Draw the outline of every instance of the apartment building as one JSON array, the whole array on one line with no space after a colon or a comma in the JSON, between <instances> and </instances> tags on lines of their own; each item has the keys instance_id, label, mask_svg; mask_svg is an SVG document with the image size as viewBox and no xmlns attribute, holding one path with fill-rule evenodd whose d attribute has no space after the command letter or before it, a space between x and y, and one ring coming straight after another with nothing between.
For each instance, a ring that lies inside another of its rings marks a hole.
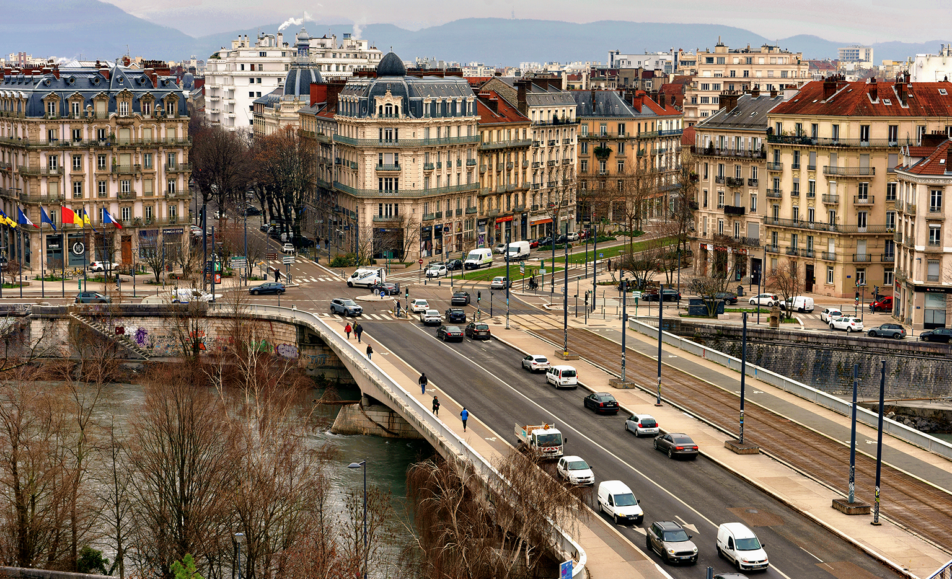
<instances>
[{"instance_id":1,"label":"apartment building","mask_svg":"<svg viewBox=\"0 0 952 579\"><path fill-rule=\"evenodd\" d=\"M749 276L752 282L759 281L763 270L763 253L761 240L767 181L766 164L766 145L768 130L767 113L784 98L755 91L747 94L721 93L719 101L720 109L694 126L695 142L691 149L699 179L695 226L697 239L695 269L697 274L729 276L737 282Z\"/></svg>"},{"instance_id":2,"label":"apartment building","mask_svg":"<svg viewBox=\"0 0 952 579\"><path fill-rule=\"evenodd\" d=\"M480 90L477 101L478 123L480 137L479 150L480 185L478 203L476 235L474 239L464 235L464 242L473 242L473 247L491 247L501 242L529 239L529 217L534 207L527 202L531 185L529 166L531 157L530 119L495 92ZM539 211L541 207L535 206L534 210Z\"/></svg>"},{"instance_id":3,"label":"apartment building","mask_svg":"<svg viewBox=\"0 0 952 579\"><path fill-rule=\"evenodd\" d=\"M318 66L311 61L309 37L303 29L296 37L295 56L282 85L270 93L253 101L253 132L255 136L269 135L287 127L298 128L300 124L299 110L310 105L310 85L324 82Z\"/></svg>"},{"instance_id":4,"label":"apartment building","mask_svg":"<svg viewBox=\"0 0 952 579\"><path fill-rule=\"evenodd\" d=\"M854 45L838 48L838 60L842 62L862 63L866 69L874 65L874 49L868 46Z\"/></svg>"},{"instance_id":5,"label":"apartment building","mask_svg":"<svg viewBox=\"0 0 952 579\"><path fill-rule=\"evenodd\" d=\"M952 194L952 144L946 132L926 135L921 146L905 145L901 148L900 164L896 169L899 193L895 203L899 221L894 240L898 249L895 262L894 299L893 316L917 329L929 329L948 326L950 297L952 293L952 214L949 201Z\"/></svg>"},{"instance_id":6,"label":"apartment building","mask_svg":"<svg viewBox=\"0 0 952 579\"><path fill-rule=\"evenodd\" d=\"M678 65L677 59L679 53L672 50L668 52L644 53L623 54L616 50L608 52L608 68L641 68L649 70L661 70L665 74L670 75L675 73Z\"/></svg>"},{"instance_id":7,"label":"apartment building","mask_svg":"<svg viewBox=\"0 0 952 579\"><path fill-rule=\"evenodd\" d=\"M853 297L856 291L873 290L876 285L887 293L893 287L898 225L897 194L900 147L905 144L920 145L928 133L935 131L947 132L952 124L952 83L909 83L907 76L894 83L847 82L836 76L820 82L811 82L769 112L766 178L765 235L769 270L784 260L794 260L802 269L805 291L838 297Z\"/></svg>"},{"instance_id":8,"label":"apartment building","mask_svg":"<svg viewBox=\"0 0 952 579\"><path fill-rule=\"evenodd\" d=\"M336 176L332 187L337 191L340 210L355 215L354 249L383 258L386 252L394 252L393 257L405 260L462 251L465 233L475 231L476 219L470 208L476 206L479 187L477 167L479 140L476 96L463 77L432 78L408 76L406 68L398 56L390 52L379 62L376 78L353 78L339 93L335 117L337 131L334 135Z\"/></svg>"},{"instance_id":9,"label":"apartment building","mask_svg":"<svg viewBox=\"0 0 952 579\"><path fill-rule=\"evenodd\" d=\"M231 129L251 130L253 125L254 101L282 87L297 53L297 46L286 43L281 32L274 35L261 33L252 43L246 34L232 41L230 49L222 49L210 56L206 63L205 81L206 95L206 116L210 123ZM346 33L339 44L336 36L311 37L303 27L296 39L304 35L308 40L310 62L324 78L348 77L358 70L376 67L382 56L382 52L371 46L367 40L357 39Z\"/></svg>"},{"instance_id":10,"label":"apartment building","mask_svg":"<svg viewBox=\"0 0 952 579\"><path fill-rule=\"evenodd\" d=\"M925 82L939 82L948 80L952 80L952 45L948 44L941 44L940 49L937 54L916 54L914 61L909 68L912 83Z\"/></svg>"},{"instance_id":11,"label":"apartment building","mask_svg":"<svg viewBox=\"0 0 952 579\"><path fill-rule=\"evenodd\" d=\"M810 80L808 63L802 59L802 53L793 53L774 46L766 45L753 49L749 46L741 49L731 49L719 40L713 52L697 50L696 54L679 53L678 61L680 65L679 74L694 74L695 78L687 90L684 105L684 115L687 126L692 126L718 110L719 94L724 91L739 92L755 89L765 92L778 91L789 87L798 88Z\"/></svg>"},{"instance_id":12,"label":"apartment building","mask_svg":"<svg viewBox=\"0 0 952 579\"><path fill-rule=\"evenodd\" d=\"M56 235L48 225L40 228L24 227L22 264L35 270L64 266L63 232L66 236L65 267L81 267L90 260L111 260L132 266L160 247L179 248L188 237L184 229L189 215L190 144L186 98L164 63L146 62L144 69L131 69L105 63L80 68L6 69L0 82L0 204L8 217L16 218L19 207L34 224L41 224L41 208L56 223ZM62 207L88 212L95 231L59 222ZM122 230L103 224L103 209L122 224ZM17 257L16 245L8 238L2 242L9 256Z\"/></svg>"}]
</instances>

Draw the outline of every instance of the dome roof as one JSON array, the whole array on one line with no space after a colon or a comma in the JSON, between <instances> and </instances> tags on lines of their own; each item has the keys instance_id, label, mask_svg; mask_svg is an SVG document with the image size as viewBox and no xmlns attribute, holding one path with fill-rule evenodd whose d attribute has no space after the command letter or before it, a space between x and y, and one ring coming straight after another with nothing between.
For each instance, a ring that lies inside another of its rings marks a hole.
<instances>
[{"instance_id":1,"label":"dome roof","mask_svg":"<svg viewBox=\"0 0 952 579\"><path fill-rule=\"evenodd\" d=\"M190 72L188 72L183 75L182 80L182 88L190 90L194 88L194 75Z\"/></svg>"},{"instance_id":2,"label":"dome roof","mask_svg":"<svg viewBox=\"0 0 952 579\"><path fill-rule=\"evenodd\" d=\"M303 42L308 44L310 37L305 28L302 28L300 32L296 35L296 39L299 44Z\"/></svg>"},{"instance_id":3,"label":"dome roof","mask_svg":"<svg viewBox=\"0 0 952 579\"><path fill-rule=\"evenodd\" d=\"M390 52L382 58L377 68L377 77L402 77L406 76L407 72L406 68L401 59L394 52Z\"/></svg>"},{"instance_id":4,"label":"dome roof","mask_svg":"<svg viewBox=\"0 0 952 579\"><path fill-rule=\"evenodd\" d=\"M289 71L285 80L284 87L284 95L298 99L304 96L305 98L309 97L310 91L310 84L317 84L323 82L320 72L315 65L309 65L301 66L293 65Z\"/></svg>"}]
</instances>

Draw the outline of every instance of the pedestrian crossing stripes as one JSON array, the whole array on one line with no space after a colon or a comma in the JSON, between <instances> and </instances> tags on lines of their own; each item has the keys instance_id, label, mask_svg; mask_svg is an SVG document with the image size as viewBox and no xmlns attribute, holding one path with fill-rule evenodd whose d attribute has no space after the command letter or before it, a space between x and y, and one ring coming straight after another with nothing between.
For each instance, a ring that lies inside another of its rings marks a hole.
<instances>
[{"instance_id":1,"label":"pedestrian crossing stripes","mask_svg":"<svg viewBox=\"0 0 952 579\"><path fill-rule=\"evenodd\" d=\"M379 314L365 313L359 318L356 318L357 320L362 319L368 319L384 321L392 321L397 319L386 313ZM322 313L317 314L323 318L333 318L339 321L347 321L343 317L338 314Z\"/></svg>"}]
</instances>

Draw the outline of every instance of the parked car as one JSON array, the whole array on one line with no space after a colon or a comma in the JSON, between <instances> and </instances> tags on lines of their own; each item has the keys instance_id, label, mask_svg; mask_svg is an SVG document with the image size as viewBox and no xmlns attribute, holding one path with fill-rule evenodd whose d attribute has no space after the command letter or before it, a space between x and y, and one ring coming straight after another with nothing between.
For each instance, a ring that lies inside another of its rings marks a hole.
<instances>
[{"instance_id":1,"label":"parked car","mask_svg":"<svg viewBox=\"0 0 952 579\"><path fill-rule=\"evenodd\" d=\"M244 214L246 216L254 216L261 215L262 211L256 207L250 205L245 209Z\"/></svg>"},{"instance_id":2,"label":"parked car","mask_svg":"<svg viewBox=\"0 0 952 579\"><path fill-rule=\"evenodd\" d=\"M111 303L111 299L109 297L97 292L81 292L76 295L75 302L83 304L90 303Z\"/></svg>"},{"instance_id":3,"label":"parked car","mask_svg":"<svg viewBox=\"0 0 952 579\"><path fill-rule=\"evenodd\" d=\"M479 339L489 340L491 337L491 331L488 324L483 323L471 322L466 327L464 331L466 336L474 340Z\"/></svg>"},{"instance_id":4,"label":"parked car","mask_svg":"<svg viewBox=\"0 0 952 579\"><path fill-rule=\"evenodd\" d=\"M540 238L538 241L538 246L548 246L552 245L552 237L548 236L546 237Z\"/></svg>"},{"instance_id":5,"label":"parked car","mask_svg":"<svg viewBox=\"0 0 952 579\"><path fill-rule=\"evenodd\" d=\"M426 271L426 278L444 277L448 275L448 271L445 265L441 264L432 264Z\"/></svg>"},{"instance_id":6,"label":"parked car","mask_svg":"<svg viewBox=\"0 0 952 579\"><path fill-rule=\"evenodd\" d=\"M594 474L590 467L584 460L577 456L564 456L557 462L557 472L560 478L564 478L570 483L574 485L594 485Z\"/></svg>"},{"instance_id":7,"label":"parked car","mask_svg":"<svg viewBox=\"0 0 952 579\"><path fill-rule=\"evenodd\" d=\"M522 368L531 372L542 371L548 370L550 368L550 364L547 358L541 355L528 355L522 359L521 366L522 364Z\"/></svg>"},{"instance_id":8,"label":"parked car","mask_svg":"<svg viewBox=\"0 0 952 579\"><path fill-rule=\"evenodd\" d=\"M278 282L267 282L250 288L248 292L252 295L269 294L283 294L286 290L285 284Z\"/></svg>"},{"instance_id":9,"label":"parked car","mask_svg":"<svg viewBox=\"0 0 952 579\"><path fill-rule=\"evenodd\" d=\"M769 561L763 545L752 531L741 523L725 523L719 526L716 539L716 549L719 556L726 559L734 564L738 571L746 571L765 570L769 565Z\"/></svg>"},{"instance_id":10,"label":"parked car","mask_svg":"<svg viewBox=\"0 0 952 579\"><path fill-rule=\"evenodd\" d=\"M456 306L462 306L469 305L471 300L469 292L454 292L454 293L451 299L451 305Z\"/></svg>"},{"instance_id":11,"label":"parked car","mask_svg":"<svg viewBox=\"0 0 952 579\"><path fill-rule=\"evenodd\" d=\"M660 434L655 437L653 445L655 449L667 453L670 459L676 456L685 456L692 459L696 459L698 455L698 446L688 435L681 433L668 433L666 434Z\"/></svg>"},{"instance_id":12,"label":"parked car","mask_svg":"<svg viewBox=\"0 0 952 579\"><path fill-rule=\"evenodd\" d=\"M625 421L625 427L626 431L634 433L638 437L645 435L656 435L660 433L659 425L653 417L647 414L633 414Z\"/></svg>"},{"instance_id":13,"label":"parked car","mask_svg":"<svg viewBox=\"0 0 952 579\"><path fill-rule=\"evenodd\" d=\"M398 282L378 282L371 286L371 290L376 290L378 294L387 296L394 295L400 295L400 286Z\"/></svg>"},{"instance_id":14,"label":"parked car","mask_svg":"<svg viewBox=\"0 0 952 579\"><path fill-rule=\"evenodd\" d=\"M563 234L558 236L555 240L556 245L562 245L566 244L568 240L566 235L564 234Z\"/></svg>"},{"instance_id":15,"label":"parked car","mask_svg":"<svg viewBox=\"0 0 952 579\"><path fill-rule=\"evenodd\" d=\"M464 337L464 333L459 327L454 325L450 326L445 325L441 325L437 332L437 337L445 342L448 341L457 341L462 342Z\"/></svg>"},{"instance_id":16,"label":"parked car","mask_svg":"<svg viewBox=\"0 0 952 579\"><path fill-rule=\"evenodd\" d=\"M271 230L271 225L267 223L263 223L258 227L261 232L267 233ZM201 228L198 229L201 230Z\"/></svg>"},{"instance_id":17,"label":"parked car","mask_svg":"<svg viewBox=\"0 0 952 579\"><path fill-rule=\"evenodd\" d=\"M195 225L191 225L190 230L191 235L193 238L200 239L203 235L203 231L201 227ZM266 231L266 229L263 230Z\"/></svg>"},{"instance_id":18,"label":"parked car","mask_svg":"<svg viewBox=\"0 0 952 579\"><path fill-rule=\"evenodd\" d=\"M550 366L546 371L546 382L553 385L556 388L577 388L578 384L577 380L578 376L576 369L574 367L566 365Z\"/></svg>"},{"instance_id":19,"label":"parked car","mask_svg":"<svg viewBox=\"0 0 952 579\"><path fill-rule=\"evenodd\" d=\"M737 304L738 300L737 295L732 292L719 292L714 295L715 300L723 300L726 304L733 305Z\"/></svg>"},{"instance_id":20,"label":"parked car","mask_svg":"<svg viewBox=\"0 0 952 579\"><path fill-rule=\"evenodd\" d=\"M567 237L568 241L577 241L579 240L579 236L578 232L568 232Z\"/></svg>"},{"instance_id":21,"label":"parked car","mask_svg":"<svg viewBox=\"0 0 952 579\"><path fill-rule=\"evenodd\" d=\"M314 247L317 243L313 240L302 236L298 236L293 239L293 245L297 248L307 248Z\"/></svg>"},{"instance_id":22,"label":"parked car","mask_svg":"<svg viewBox=\"0 0 952 579\"><path fill-rule=\"evenodd\" d=\"M293 243L284 243L282 247L282 253L289 254L294 254L295 252L295 247Z\"/></svg>"},{"instance_id":23,"label":"parked car","mask_svg":"<svg viewBox=\"0 0 952 579\"><path fill-rule=\"evenodd\" d=\"M493 252L493 253L498 254L505 254L507 250L507 246L508 247L506 243L499 243L494 247Z\"/></svg>"},{"instance_id":24,"label":"parked car","mask_svg":"<svg viewBox=\"0 0 952 579\"><path fill-rule=\"evenodd\" d=\"M906 332L903 326L897 324L887 323L869 330L868 335L871 337L882 337L898 339L902 339L906 337Z\"/></svg>"},{"instance_id":25,"label":"parked car","mask_svg":"<svg viewBox=\"0 0 952 579\"><path fill-rule=\"evenodd\" d=\"M530 243L530 249L536 249L538 248L540 244L538 239L536 240L531 240Z\"/></svg>"},{"instance_id":26,"label":"parked car","mask_svg":"<svg viewBox=\"0 0 952 579\"><path fill-rule=\"evenodd\" d=\"M821 312L820 316L820 320L828 324L832 322L833 318L840 317L843 315L840 309L836 308L826 308Z\"/></svg>"},{"instance_id":27,"label":"parked car","mask_svg":"<svg viewBox=\"0 0 952 579\"><path fill-rule=\"evenodd\" d=\"M692 536L688 535L679 523L667 521L659 521L651 524L646 532L646 544L647 550L657 552L666 563L682 563L696 564L698 557L698 548L691 540Z\"/></svg>"},{"instance_id":28,"label":"parked car","mask_svg":"<svg viewBox=\"0 0 952 579\"><path fill-rule=\"evenodd\" d=\"M491 282L490 287L491 290L501 290L505 289L511 285L507 278L504 276L495 276Z\"/></svg>"},{"instance_id":29,"label":"parked car","mask_svg":"<svg viewBox=\"0 0 952 579\"><path fill-rule=\"evenodd\" d=\"M804 313L811 313L814 309L814 302L813 298L800 296L795 296L779 303L780 307L784 311L789 310Z\"/></svg>"},{"instance_id":30,"label":"parked car","mask_svg":"<svg viewBox=\"0 0 952 579\"><path fill-rule=\"evenodd\" d=\"M419 318L421 323L425 325L434 325L441 324L443 320L441 316L437 310L429 309L424 312L420 314Z\"/></svg>"},{"instance_id":31,"label":"parked car","mask_svg":"<svg viewBox=\"0 0 952 579\"><path fill-rule=\"evenodd\" d=\"M422 313L426 311L429 307L427 300L423 299L414 299L410 304L409 308L411 312L416 313Z\"/></svg>"},{"instance_id":32,"label":"parked car","mask_svg":"<svg viewBox=\"0 0 952 579\"><path fill-rule=\"evenodd\" d=\"M681 295L676 289L664 289L663 300L667 302L679 302L681 299ZM642 294L642 301L659 301L659 290L652 290Z\"/></svg>"},{"instance_id":33,"label":"parked car","mask_svg":"<svg viewBox=\"0 0 952 579\"><path fill-rule=\"evenodd\" d=\"M771 308L774 304L779 304L781 300L776 294L765 293L754 296L749 299L749 305L764 305Z\"/></svg>"},{"instance_id":34,"label":"parked car","mask_svg":"<svg viewBox=\"0 0 952 579\"><path fill-rule=\"evenodd\" d=\"M351 316L356 317L362 315L362 307L352 300L344 298L333 298L330 303L330 310L331 314L339 314L343 316Z\"/></svg>"},{"instance_id":35,"label":"parked car","mask_svg":"<svg viewBox=\"0 0 952 579\"><path fill-rule=\"evenodd\" d=\"M113 263L97 261L92 261L89 265L89 270L92 272L102 272L107 270L111 270L113 271L118 269L121 267L119 263L111 262Z\"/></svg>"},{"instance_id":36,"label":"parked car","mask_svg":"<svg viewBox=\"0 0 952 579\"><path fill-rule=\"evenodd\" d=\"M464 309L458 308L450 308L445 311L445 317L447 322L456 323L466 323L466 314Z\"/></svg>"},{"instance_id":37,"label":"parked car","mask_svg":"<svg viewBox=\"0 0 952 579\"><path fill-rule=\"evenodd\" d=\"M446 269L449 271L457 271L463 269L463 261L459 259L451 259L446 262Z\"/></svg>"},{"instance_id":38,"label":"parked car","mask_svg":"<svg viewBox=\"0 0 952 579\"><path fill-rule=\"evenodd\" d=\"M848 333L857 332L862 332L864 328L862 322L859 318L846 316L833 318L829 325L830 329L844 330Z\"/></svg>"},{"instance_id":39,"label":"parked car","mask_svg":"<svg viewBox=\"0 0 952 579\"><path fill-rule=\"evenodd\" d=\"M883 311L888 312L893 310L893 296L884 296L878 300L871 303L869 307L872 312Z\"/></svg>"},{"instance_id":40,"label":"parked car","mask_svg":"<svg viewBox=\"0 0 952 579\"><path fill-rule=\"evenodd\" d=\"M618 410L618 404L614 397L610 393L600 392L595 392L584 398L584 404L585 408L590 408L597 413L604 413L617 414Z\"/></svg>"},{"instance_id":41,"label":"parked car","mask_svg":"<svg viewBox=\"0 0 952 579\"><path fill-rule=\"evenodd\" d=\"M641 524L645 514L639 505L640 501L636 499L630 488L619 480L601 481L598 487L597 496L599 511L607 513L613 520L615 524L632 522L636 524Z\"/></svg>"},{"instance_id":42,"label":"parked car","mask_svg":"<svg viewBox=\"0 0 952 579\"><path fill-rule=\"evenodd\" d=\"M952 329L942 328L935 328L935 329L922 332L919 337L921 341L934 342L941 342L948 343L952 338Z\"/></svg>"}]
</instances>

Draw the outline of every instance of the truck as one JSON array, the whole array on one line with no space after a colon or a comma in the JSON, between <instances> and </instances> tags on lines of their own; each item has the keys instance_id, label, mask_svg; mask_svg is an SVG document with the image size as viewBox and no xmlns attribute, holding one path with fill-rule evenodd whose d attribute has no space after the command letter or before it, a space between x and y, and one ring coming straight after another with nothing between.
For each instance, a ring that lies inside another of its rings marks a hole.
<instances>
[{"instance_id":1,"label":"truck","mask_svg":"<svg viewBox=\"0 0 952 579\"><path fill-rule=\"evenodd\" d=\"M519 241L517 242L513 242L508 245L506 257L506 261L511 261L524 260L528 258L530 253L530 243L527 241Z\"/></svg>"},{"instance_id":2,"label":"truck","mask_svg":"<svg viewBox=\"0 0 952 579\"><path fill-rule=\"evenodd\" d=\"M347 287L371 287L377 284L386 282L386 270L383 268L359 268L347 279Z\"/></svg>"},{"instance_id":3,"label":"truck","mask_svg":"<svg viewBox=\"0 0 952 579\"><path fill-rule=\"evenodd\" d=\"M564 440L561 432L557 429L555 424L529 425L522 425L515 423L514 432L518 443L527 449L539 452L542 457L548 459L556 459L563 456L564 448Z\"/></svg>"}]
</instances>

